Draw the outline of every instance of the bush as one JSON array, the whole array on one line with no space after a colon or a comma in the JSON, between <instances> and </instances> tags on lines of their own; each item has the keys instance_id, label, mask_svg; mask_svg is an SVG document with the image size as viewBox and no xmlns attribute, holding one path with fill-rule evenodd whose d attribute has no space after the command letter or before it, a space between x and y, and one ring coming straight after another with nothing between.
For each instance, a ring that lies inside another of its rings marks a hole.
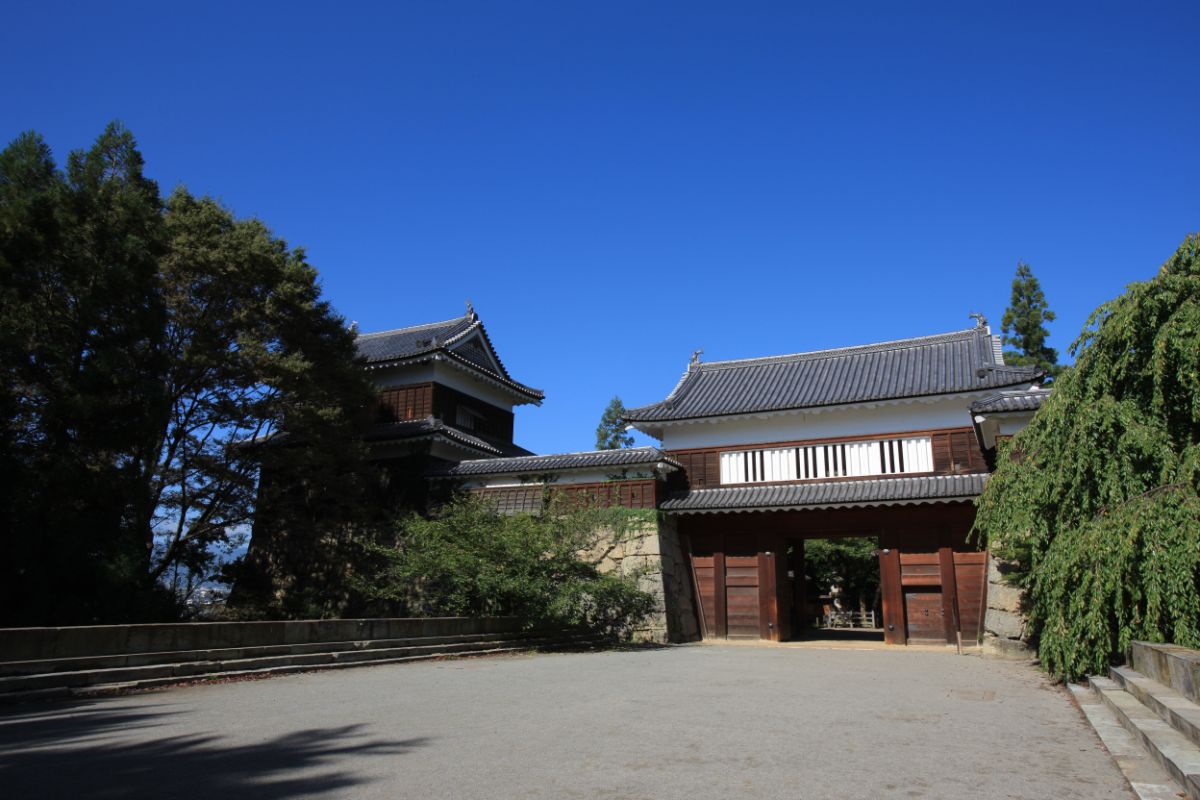
<instances>
[{"instance_id":1,"label":"bush","mask_svg":"<svg viewBox=\"0 0 1200 800\"><path fill-rule=\"evenodd\" d=\"M624 635L648 617L655 607L654 597L638 588L636 576L600 571L603 558L647 521L647 512L624 509L560 509L560 513L502 515L473 497L459 497L430 519L412 513L396 522L393 541L369 547L379 567L356 577L355 587L377 612L435 616L518 616L526 626L545 624L570 627L583 626L606 634Z\"/></svg>"}]
</instances>

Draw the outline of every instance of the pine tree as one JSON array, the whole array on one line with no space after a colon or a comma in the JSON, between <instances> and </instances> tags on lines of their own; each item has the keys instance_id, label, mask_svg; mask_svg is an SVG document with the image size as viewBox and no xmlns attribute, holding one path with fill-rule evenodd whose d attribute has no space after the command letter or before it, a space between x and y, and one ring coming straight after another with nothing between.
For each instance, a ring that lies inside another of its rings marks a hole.
<instances>
[{"instance_id":1,"label":"pine tree","mask_svg":"<svg viewBox=\"0 0 1200 800\"><path fill-rule=\"evenodd\" d=\"M1012 283L1011 301L1002 318L1003 343L1017 349L1004 351L1006 363L1025 366L1036 366L1044 370L1052 377L1059 372L1058 355L1056 350L1045 345L1049 334L1044 324L1056 318L1054 312L1049 309L1043 292L1029 265L1023 262L1018 262L1016 274Z\"/></svg>"},{"instance_id":2,"label":"pine tree","mask_svg":"<svg viewBox=\"0 0 1200 800\"><path fill-rule=\"evenodd\" d=\"M623 419L626 410L619 396L614 396L604 411L596 431L596 450L607 450L633 447L635 438L629 433Z\"/></svg>"}]
</instances>

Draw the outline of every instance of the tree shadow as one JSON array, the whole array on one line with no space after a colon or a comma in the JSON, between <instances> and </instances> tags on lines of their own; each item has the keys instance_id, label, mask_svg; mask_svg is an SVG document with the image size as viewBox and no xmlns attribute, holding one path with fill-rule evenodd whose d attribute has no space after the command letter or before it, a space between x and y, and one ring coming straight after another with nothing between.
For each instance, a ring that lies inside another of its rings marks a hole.
<instances>
[{"instance_id":1,"label":"tree shadow","mask_svg":"<svg viewBox=\"0 0 1200 800\"><path fill-rule=\"evenodd\" d=\"M218 732L162 736L146 729L167 725L178 712L167 706L113 706L102 703L52 705L0 714L0 792L9 797L64 798L191 798L248 797L267 800L326 794L368 782L369 778L352 774L345 762L357 756L397 756L427 744L425 737L391 741L369 739L363 724L298 730L267 740L250 743L231 741Z\"/></svg>"}]
</instances>

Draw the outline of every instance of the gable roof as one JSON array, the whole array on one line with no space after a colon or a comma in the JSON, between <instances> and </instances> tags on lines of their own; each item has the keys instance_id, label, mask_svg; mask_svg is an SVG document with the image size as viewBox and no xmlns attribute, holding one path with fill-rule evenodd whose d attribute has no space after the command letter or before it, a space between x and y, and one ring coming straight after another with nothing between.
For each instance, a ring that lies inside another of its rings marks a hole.
<instances>
[{"instance_id":1,"label":"gable roof","mask_svg":"<svg viewBox=\"0 0 1200 800\"><path fill-rule=\"evenodd\" d=\"M1026 388L1018 389L1003 390L971 403L970 410L974 413L1001 413L1037 411L1051 393L1051 389L1040 386L1031 386Z\"/></svg>"},{"instance_id":2,"label":"gable roof","mask_svg":"<svg viewBox=\"0 0 1200 800\"><path fill-rule=\"evenodd\" d=\"M682 468L680 464L662 451L653 447L641 447L571 453L468 460L457 463L430 474L439 477L461 477L527 473L536 473L585 469L628 468L639 466L652 466L662 463L674 471Z\"/></svg>"},{"instance_id":3,"label":"gable roof","mask_svg":"<svg viewBox=\"0 0 1200 800\"><path fill-rule=\"evenodd\" d=\"M355 339L358 355L364 360L368 369L372 369L435 360L443 360L509 390L519 398L518 403L540 403L544 398L544 392L518 382L512 378L498 356L482 323L475 311L468 304L468 312L465 316L449 320L380 332L361 334Z\"/></svg>"},{"instance_id":4,"label":"gable roof","mask_svg":"<svg viewBox=\"0 0 1200 800\"><path fill-rule=\"evenodd\" d=\"M1036 368L1004 365L998 341L985 326L960 331L874 344L769 357L703 363L694 361L670 395L664 401L626 411L623 419L648 432L666 423L716 417L766 413L980 391L1030 383L1044 374Z\"/></svg>"}]
</instances>

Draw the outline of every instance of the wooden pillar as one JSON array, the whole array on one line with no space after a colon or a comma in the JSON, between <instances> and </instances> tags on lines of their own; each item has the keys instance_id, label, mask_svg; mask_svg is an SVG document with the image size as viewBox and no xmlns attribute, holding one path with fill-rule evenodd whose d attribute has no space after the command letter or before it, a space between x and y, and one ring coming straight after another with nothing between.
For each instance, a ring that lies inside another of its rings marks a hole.
<instances>
[{"instance_id":1,"label":"wooden pillar","mask_svg":"<svg viewBox=\"0 0 1200 800\"><path fill-rule=\"evenodd\" d=\"M886 644L907 644L907 636L899 554L896 548L885 548L880 550L880 569L883 612L884 640Z\"/></svg>"},{"instance_id":2,"label":"wooden pillar","mask_svg":"<svg viewBox=\"0 0 1200 800\"><path fill-rule=\"evenodd\" d=\"M944 627L947 642L952 644L957 642L957 635L961 628L961 623L958 616L957 582L956 577L953 551L951 547L940 547L938 551L941 583Z\"/></svg>"},{"instance_id":3,"label":"wooden pillar","mask_svg":"<svg viewBox=\"0 0 1200 800\"><path fill-rule=\"evenodd\" d=\"M763 542L759 544L758 559L759 622L759 638L765 640L776 640L778 625L777 605L774 594L775 575L774 564L775 553L764 548L770 547L769 543Z\"/></svg>"},{"instance_id":4,"label":"wooden pillar","mask_svg":"<svg viewBox=\"0 0 1200 800\"><path fill-rule=\"evenodd\" d=\"M712 632L715 638L722 639L727 638L727 594L724 546L723 537L717 541L713 554L714 592L714 623Z\"/></svg>"},{"instance_id":5,"label":"wooden pillar","mask_svg":"<svg viewBox=\"0 0 1200 800\"><path fill-rule=\"evenodd\" d=\"M807 630L809 611L807 604L807 590L805 573L806 567L804 552L804 540L800 539L794 541L795 555L792 561L791 566L794 571L793 590L793 601L796 610L793 615L800 630L791 630L791 635L797 637L804 635Z\"/></svg>"},{"instance_id":6,"label":"wooden pillar","mask_svg":"<svg viewBox=\"0 0 1200 800\"><path fill-rule=\"evenodd\" d=\"M791 585L788 579L788 563L787 552L788 542L781 538L777 543L774 570L775 580L774 593L777 608L776 641L786 641L792 639Z\"/></svg>"}]
</instances>

